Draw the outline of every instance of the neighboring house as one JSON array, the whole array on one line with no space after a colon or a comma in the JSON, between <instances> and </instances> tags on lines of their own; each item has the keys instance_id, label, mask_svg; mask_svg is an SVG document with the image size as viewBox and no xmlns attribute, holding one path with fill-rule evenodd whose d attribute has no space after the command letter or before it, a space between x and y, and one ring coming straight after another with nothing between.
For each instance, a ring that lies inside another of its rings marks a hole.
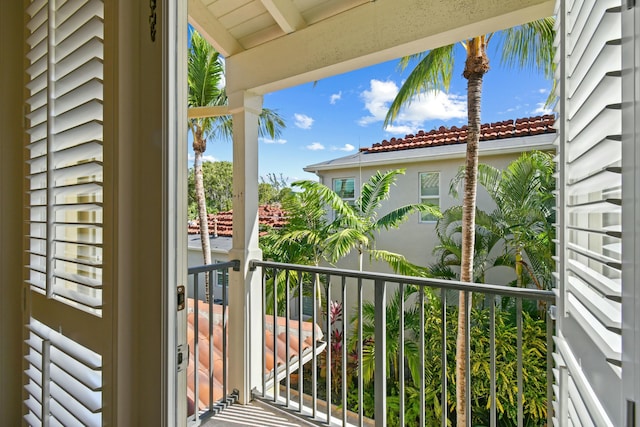
<instances>
[{"instance_id":1,"label":"neighboring house","mask_svg":"<svg viewBox=\"0 0 640 427\"><path fill-rule=\"evenodd\" d=\"M427 202L437 206L443 211L452 206L463 204L460 199L454 199L449 194L449 184L464 164L466 152L466 126L459 128L455 126L449 128L442 126L438 130L423 131L400 138L392 138L362 149L355 154L307 166L304 171L316 173L322 183L330 187L346 200L356 200L359 196L359 188L377 171L404 168L407 172L397 178L396 185L390 192L390 197L383 205L381 215L394 208L411 203ZM535 150L554 151L553 141L556 137L553 114L481 125L479 161L502 169L524 152ZM397 229L383 232L376 238L376 247L402 254L414 263L425 266L433 262L432 252L437 241L435 230L436 218L425 214L415 214ZM488 281L495 283L504 283L516 277L506 268L501 272L488 273ZM480 209L491 211L494 206L487 193L479 187L477 204ZM365 270L386 270L386 264L366 265ZM356 268L355 258L343 262L345 267Z\"/></svg>"},{"instance_id":2,"label":"neighboring house","mask_svg":"<svg viewBox=\"0 0 640 427\"><path fill-rule=\"evenodd\" d=\"M208 226L210 237L210 247L212 264L229 261L229 252L232 248L233 224L233 212L232 210L208 215ZM201 266L203 262L199 219L188 221L188 267ZM284 226L285 221L285 212L277 205L261 205L258 212L259 220L260 235L265 234L264 228ZM216 273L211 287L212 293L212 300L221 302L223 299L222 284L228 284L228 275L225 269ZM198 299L204 300L205 294L204 275L200 276L198 292ZM190 278L188 294L191 298L194 294L192 281Z\"/></svg>"}]
</instances>

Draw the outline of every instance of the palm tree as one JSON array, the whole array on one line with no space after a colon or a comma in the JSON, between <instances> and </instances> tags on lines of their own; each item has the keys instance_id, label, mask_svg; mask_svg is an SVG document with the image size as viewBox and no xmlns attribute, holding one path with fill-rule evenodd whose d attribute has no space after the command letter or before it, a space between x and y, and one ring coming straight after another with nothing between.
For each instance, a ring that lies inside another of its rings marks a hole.
<instances>
[{"instance_id":1,"label":"palm tree","mask_svg":"<svg viewBox=\"0 0 640 427\"><path fill-rule=\"evenodd\" d=\"M284 201L283 208L287 212L288 224L280 230L273 230L260 240L266 255L284 262L297 262L318 266L323 261L333 264L355 249L358 253L359 270L362 270L364 252L368 253L370 258L387 262L394 272L407 275L422 276L426 275L426 269L413 264L406 259L403 255L375 248L375 237L380 231L397 227L414 212L426 212L439 218L440 214L437 208L427 204L412 204L400 207L380 217L377 213L383 201L388 198L397 175L404 174L404 170L394 170L384 173L378 172L362 186L360 197L352 205L345 201L335 191L316 181L298 181L291 185L304 191L294 193L292 198ZM321 310L321 278L317 275L315 279L318 305ZM281 285L284 280L284 276L274 279L281 299L285 296ZM297 286L297 278L293 277L289 280L290 286Z\"/></svg>"},{"instance_id":2,"label":"palm tree","mask_svg":"<svg viewBox=\"0 0 640 427\"><path fill-rule=\"evenodd\" d=\"M194 29L191 33L190 47L188 53L188 107L219 106L226 105L227 97L223 86L224 68L219 53ZM188 125L193 137L195 189L200 225L200 231L203 254L204 264L211 264L206 202L203 182L202 159L208 140L219 138L230 140L232 135L232 125L231 116L195 118L189 120ZM273 138L277 138L285 125L283 119L273 110L263 109L259 122L259 132L260 136L268 135ZM206 276L205 294L208 302L210 293L208 276Z\"/></svg>"},{"instance_id":3,"label":"palm tree","mask_svg":"<svg viewBox=\"0 0 640 427\"><path fill-rule=\"evenodd\" d=\"M483 78L489 69L489 59L486 48L496 33L491 33L470 38L460 43L466 53L466 58L463 77L467 79L467 104L468 112L467 145L463 202L461 271L461 281L471 282L473 265L478 154L481 120L481 103ZM553 28L554 22L553 18L546 18L499 32L498 40L502 42L502 62L509 66L527 67L542 71L548 76L552 76L554 50L553 46L554 32ZM415 95L425 91L442 89L448 90L453 70L454 60L454 45L448 45L401 59L401 67L405 69L412 60L420 60L400 89L398 94L392 103L385 119L385 126L391 123L397 116L401 108L410 103ZM457 376L457 425L463 426L467 425L466 398L467 393L466 376L466 353L465 338L468 328L469 311L471 304L466 304L467 293L461 291L460 300L456 378ZM469 307L465 311L462 307Z\"/></svg>"},{"instance_id":4,"label":"palm tree","mask_svg":"<svg viewBox=\"0 0 640 427\"><path fill-rule=\"evenodd\" d=\"M454 206L444 211L436 226L436 234L438 238L438 242L433 251L437 261L428 267L433 277L453 280L459 280L459 274L456 270L461 265L462 245L461 241L462 225L462 206ZM496 253L496 249L502 241L503 234L495 219L492 215L477 209L476 214L474 251L473 281L477 283L484 283L487 271L496 267L505 267L514 268L515 264L514 257L508 253Z\"/></svg>"},{"instance_id":5,"label":"palm tree","mask_svg":"<svg viewBox=\"0 0 640 427\"><path fill-rule=\"evenodd\" d=\"M359 271L362 271L364 252L368 253L371 259L386 261L394 272L401 274L423 276L427 270L410 263L404 256L388 251L375 248L375 237L380 231L396 228L409 217L412 213L421 212L440 217L440 212L437 208L428 204L410 204L397 208L386 214L379 217L378 213L383 201L389 198L390 190L398 175L404 174L404 169L387 171L386 173L377 172L362 187L360 197L352 204L343 200L337 193L324 185L313 181L302 181L292 184L303 189L334 211L334 220L328 224L330 233L328 237L320 243L318 247L328 262L333 263L346 256L353 250L357 250Z\"/></svg>"},{"instance_id":6,"label":"palm tree","mask_svg":"<svg viewBox=\"0 0 640 427\"><path fill-rule=\"evenodd\" d=\"M524 153L504 170L480 163L478 170L478 181L487 191L497 207L491 214L494 231L504 240L507 253L515 259L517 286L522 287L527 276L539 289L548 288L551 283L551 273L554 269L553 253L555 232L553 225L555 221L554 213L555 199L552 193L555 187L553 158L551 154L538 151ZM455 197L459 183L465 178L462 168L451 183L450 192Z\"/></svg>"}]
</instances>

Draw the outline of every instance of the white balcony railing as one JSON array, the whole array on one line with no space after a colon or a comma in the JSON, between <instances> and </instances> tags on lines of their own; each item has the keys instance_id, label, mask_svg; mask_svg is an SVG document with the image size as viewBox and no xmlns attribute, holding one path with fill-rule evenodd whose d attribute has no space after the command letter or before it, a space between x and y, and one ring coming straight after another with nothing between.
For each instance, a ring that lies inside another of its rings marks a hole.
<instances>
[{"instance_id":1,"label":"white balcony railing","mask_svg":"<svg viewBox=\"0 0 640 427\"><path fill-rule=\"evenodd\" d=\"M466 401L469 425L485 421L490 425L552 425L552 388L554 379L552 368L553 323L547 311L555 301L555 293L548 291L347 270L286 264L254 260L250 265L262 273L262 352L260 358L264 374L254 392L255 397L318 423L331 425L386 426L389 419L395 425L455 425L454 394L455 335L457 320L458 292L466 292L474 301L466 337ZM192 353L199 355L190 360L195 366L189 369L190 398L200 404L191 419L198 422L212 415L235 395L227 389L227 364L241 359L226 354L226 306L199 302L198 316L190 312L194 333ZM197 296L198 274L236 267L235 262L190 269ZM342 321L336 321L330 313L341 305ZM373 386L366 383L372 370ZM366 409L365 399L375 404ZM472 412L473 408L483 408L480 414Z\"/></svg>"},{"instance_id":2,"label":"white balcony railing","mask_svg":"<svg viewBox=\"0 0 640 427\"><path fill-rule=\"evenodd\" d=\"M451 381L455 376L454 363L457 298L459 292L473 294L474 307L465 339L467 372L484 362L489 371L467 375L467 409L469 425L478 423L483 416L489 425L552 425L552 350L553 322L546 311L555 301L555 294L550 291L385 274L257 261L252 261L252 268L262 268L263 286L263 328L273 332L263 334L263 368L266 373L258 397L322 424L386 426L390 416L394 425L455 425L455 414L450 403L455 402ZM441 407L436 421L427 414L426 378L434 376L433 367L439 370L439 391L428 395L430 407ZM373 414L364 413L367 370L373 371ZM343 313L342 321L333 323L330 314L334 293L344 309L351 307L353 313ZM304 299L308 300L309 315L306 323L315 327L300 327L297 319L304 310ZM487 413L472 414L472 400L481 402ZM471 389L472 375L475 381L488 383L486 389ZM397 383L392 383L388 377L391 370L397 371ZM299 361L306 363L305 355L312 355L305 369L300 369ZM504 391L507 381L515 386L512 390ZM511 420L507 420L508 405L513 409ZM515 323L511 329L503 327L505 321ZM505 342L505 335L514 337L514 343ZM417 360L409 357L410 350L418 354ZM411 316L418 321L410 325L407 321ZM527 310L539 319L534 323ZM542 368L534 371L531 361ZM504 378L515 370L515 378ZM347 336L354 345L348 349ZM485 335L479 340L470 334ZM367 305L367 295L374 297ZM539 337L534 340L536 326ZM438 342L434 343L434 327ZM427 344L425 334L432 338ZM274 312L279 321L273 322ZM353 361L348 368L348 357ZM499 389L503 398L500 403Z\"/></svg>"}]
</instances>

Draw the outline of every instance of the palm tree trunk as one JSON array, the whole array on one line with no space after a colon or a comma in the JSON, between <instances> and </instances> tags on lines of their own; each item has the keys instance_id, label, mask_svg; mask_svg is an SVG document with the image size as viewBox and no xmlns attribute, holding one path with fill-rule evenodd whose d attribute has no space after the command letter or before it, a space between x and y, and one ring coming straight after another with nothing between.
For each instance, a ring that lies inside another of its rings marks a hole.
<instances>
[{"instance_id":1,"label":"palm tree trunk","mask_svg":"<svg viewBox=\"0 0 640 427\"><path fill-rule=\"evenodd\" d=\"M200 232L204 263L206 265L211 263L211 256L207 215L205 194L204 189L203 179L202 160L203 152L199 150L195 150L194 171L195 190L198 207L198 212L200 224ZM210 301L210 285L209 274L205 274L205 300L208 304Z\"/></svg>"},{"instance_id":2,"label":"palm tree trunk","mask_svg":"<svg viewBox=\"0 0 640 427\"><path fill-rule=\"evenodd\" d=\"M463 75L468 81L467 91L468 113L467 146L465 170L465 181L463 201L462 231L461 282L473 282L473 266L475 231L475 218L477 183L478 149L481 121L481 97L483 76L488 70L488 59L486 55L486 47L485 36L468 39L467 46L467 59ZM470 324L470 315L472 296L470 292L460 292L459 302L456 364L456 400L457 426L464 427L470 424L470 416L467 412L467 373L467 344L466 338Z\"/></svg>"}]
</instances>

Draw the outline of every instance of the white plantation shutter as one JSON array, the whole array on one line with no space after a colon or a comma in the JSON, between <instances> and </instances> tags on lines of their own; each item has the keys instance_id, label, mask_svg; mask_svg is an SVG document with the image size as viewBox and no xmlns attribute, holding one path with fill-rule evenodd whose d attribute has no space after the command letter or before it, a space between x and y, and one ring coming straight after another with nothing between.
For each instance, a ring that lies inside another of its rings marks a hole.
<instances>
[{"instance_id":1,"label":"white plantation shutter","mask_svg":"<svg viewBox=\"0 0 640 427\"><path fill-rule=\"evenodd\" d=\"M102 0L32 0L27 7L27 81L26 117L28 169L28 251L27 280L34 300L39 300L27 321L28 334L25 370L25 422L29 425L69 426L76 425L98 426L103 424L102 356L94 350L96 339L81 328L80 322L68 319L85 319L100 326L93 333L102 334L103 297L103 112L104 6Z\"/></svg>"},{"instance_id":2,"label":"white plantation shutter","mask_svg":"<svg viewBox=\"0 0 640 427\"><path fill-rule=\"evenodd\" d=\"M50 296L98 315L102 306L102 174L103 24L103 3L99 0L82 0L54 1L34 0L28 8L29 52L28 111L30 203L30 265L30 284Z\"/></svg>"},{"instance_id":3,"label":"white plantation shutter","mask_svg":"<svg viewBox=\"0 0 640 427\"><path fill-rule=\"evenodd\" d=\"M102 426L102 377L101 373L102 361L101 356L86 348L34 319L30 320L29 337L26 342L29 348L27 355L28 368L25 372L28 381L25 387L28 393L28 398L25 402L27 413L24 418L29 425L42 425L45 418L50 426L72 426L76 425L95 426Z\"/></svg>"},{"instance_id":4,"label":"white plantation shutter","mask_svg":"<svg viewBox=\"0 0 640 427\"><path fill-rule=\"evenodd\" d=\"M559 24L558 31L559 65L558 69L561 131L558 135L559 209L558 279L559 301L556 365L556 421L570 425L622 425L620 409L622 349L621 328L621 199L621 139L622 129L621 106L621 0L586 0L569 2L559 1L557 11ZM566 367L567 376L559 374Z\"/></svg>"}]
</instances>

